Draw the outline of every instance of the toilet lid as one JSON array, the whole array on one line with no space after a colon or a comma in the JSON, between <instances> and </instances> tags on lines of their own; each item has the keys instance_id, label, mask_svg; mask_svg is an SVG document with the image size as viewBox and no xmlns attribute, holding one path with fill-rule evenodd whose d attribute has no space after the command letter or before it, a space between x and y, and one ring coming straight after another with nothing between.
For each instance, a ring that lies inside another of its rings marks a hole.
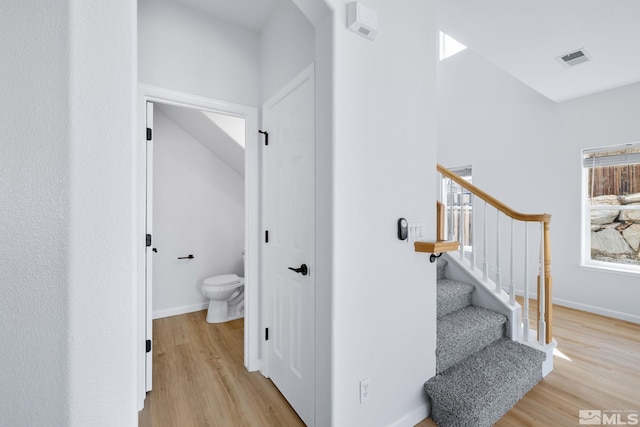
<instances>
[{"instance_id":1,"label":"toilet lid","mask_svg":"<svg viewBox=\"0 0 640 427\"><path fill-rule=\"evenodd\" d=\"M215 286L221 286L233 284L238 283L240 279L236 274L227 274L223 275L214 276L204 280L204 285Z\"/></svg>"}]
</instances>

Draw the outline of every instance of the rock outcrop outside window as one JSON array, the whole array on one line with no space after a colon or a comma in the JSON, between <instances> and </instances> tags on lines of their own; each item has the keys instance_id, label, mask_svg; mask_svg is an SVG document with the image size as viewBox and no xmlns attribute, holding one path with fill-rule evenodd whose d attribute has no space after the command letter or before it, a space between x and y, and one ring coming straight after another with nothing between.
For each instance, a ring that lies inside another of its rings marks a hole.
<instances>
[{"instance_id":1,"label":"rock outcrop outside window","mask_svg":"<svg viewBox=\"0 0 640 427\"><path fill-rule=\"evenodd\" d=\"M637 205L637 209L630 210L616 209L591 209L591 258L595 260L618 263L640 265L640 193L628 195L608 195L595 197L590 200L590 205L624 206Z\"/></svg>"}]
</instances>

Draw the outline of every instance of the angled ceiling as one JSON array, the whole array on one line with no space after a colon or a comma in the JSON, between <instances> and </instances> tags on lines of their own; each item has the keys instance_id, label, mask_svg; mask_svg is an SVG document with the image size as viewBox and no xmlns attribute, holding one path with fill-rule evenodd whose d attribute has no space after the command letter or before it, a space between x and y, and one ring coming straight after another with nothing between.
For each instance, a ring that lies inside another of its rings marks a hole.
<instances>
[{"instance_id":1,"label":"angled ceiling","mask_svg":"<svg viewBox=\"0 0 640 427\"><path fill-rule=\"evenodd\" d=\"M640 81L640 0L544 0L530 1L494 0L441 0L438 5L438 21L440 29L543 95L557 102L563 101ZM562 64L555 58L581 48L585 49L592 59L588 62L570 68Z\"/></svg>"},{"instance_id":2,"label":"angled ceiling","mask_svg":"<svg viewBox=\"0 0 640 427\"><path fill-rule=\"evenodd\" d=\"M177 0L179 2L199 10L224 19L236 24L256 31L260 31L271 15L272 10L283 0L184 0Z\"/></svg>"},{"instance_id":3,"label":"angled ceiling","mask_svg":"<svg viewBox=\"0 0 640 427\"><path fill-rule=\"evenodd\" d=\"M242 176L244 176L245 155L244 144L244 131L240 136L236 130L227 133L231 129L237 128L236 124L229 126L230 116L216 117L222 115L214 113L209 113L194 109L157 103L154 107L164 114L215 155ZM242 138L242 146L233 138ZM232 118L236 121L245 119Z\"/></svg>"}]
</instances>

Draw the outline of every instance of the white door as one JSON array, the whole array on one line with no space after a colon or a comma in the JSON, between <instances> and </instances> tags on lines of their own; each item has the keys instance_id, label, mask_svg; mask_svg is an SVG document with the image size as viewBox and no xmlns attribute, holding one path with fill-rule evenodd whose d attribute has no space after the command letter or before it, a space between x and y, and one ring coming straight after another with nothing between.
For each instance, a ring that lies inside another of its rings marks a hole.
<instances>
[{"instance_id":1,"label":"white door","mask_svg":"<svg viewBox=\"0 0 640 427\"><path fill-rule=\"evenodd\" d=\"M268 334L265 349L266 375L270 378L307 425L313 425L314 415L314 303L315 220L314 149L315 145L313 68L309 67L264 105L263 114L264 131L268 132L268 146L263 146L263 222L269 241L264 243L263 260L263 274Z\"/></svg>"},{"instance_id":2,"label":"white door","mask_svg":"<svg viewBox=\"0 0 640 427\"><path fill-rule=\"evenodd\" d=\"M152 269L153 254L152 211L153 201L152 197L153 171L153 110L154 104L151 102L146 102L146 109L147 140L146 145L146 228L147 238L145 270L145 287L146 291L145 302L146 311L145 315L146 323L146 351L145 364L146 368L145 377L145 383L146 391L152 390L152 364L153 358L151 349L152 343Z\"/></svg>"}]
</instances>

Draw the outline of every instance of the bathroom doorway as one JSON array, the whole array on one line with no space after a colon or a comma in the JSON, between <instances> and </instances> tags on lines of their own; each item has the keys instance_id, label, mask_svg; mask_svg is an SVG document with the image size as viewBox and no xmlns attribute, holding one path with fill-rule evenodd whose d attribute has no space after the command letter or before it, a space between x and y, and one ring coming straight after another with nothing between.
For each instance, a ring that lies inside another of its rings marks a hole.
<instances>
[{"instance_id":1,"label":"bathroom doorway","mask_svg":"<svg viewBox=\"0 0 640 427\"><path fill-rule=\"evenodd\" d=\"M144 266L145 287L143 298L145 306L144 333L148 341L144 365L146 391L152 390L153 319L207 309L208 302L201 294L202 280L213 275L233 273L245 277L244 363L248 370L257 370L258 320L257 266L258 262L258 193L257 112L255 108L202 98L148 86L141 86L139 115L150 130L145 132L144 145L140 146L138 158L143 162L146 175L144 181L145 206L140 208L147 212L143 227L147 232Z\"/></svg>"},{"instance_id":2,"label":"bathroom doorway","mask_svg":"<svg viewBox=\"0 0 640 427\"><path fill-rule=\"evenodd\" d=\"M202 282L209 277L228 274L244 277L244 219L245 211L244 188L244 170L245 118L153 102L153 147L152 208L153 240L152 245L153 319L162 318L207 309L208 300L202 296Z\"/></svg>"}]
</instances>

